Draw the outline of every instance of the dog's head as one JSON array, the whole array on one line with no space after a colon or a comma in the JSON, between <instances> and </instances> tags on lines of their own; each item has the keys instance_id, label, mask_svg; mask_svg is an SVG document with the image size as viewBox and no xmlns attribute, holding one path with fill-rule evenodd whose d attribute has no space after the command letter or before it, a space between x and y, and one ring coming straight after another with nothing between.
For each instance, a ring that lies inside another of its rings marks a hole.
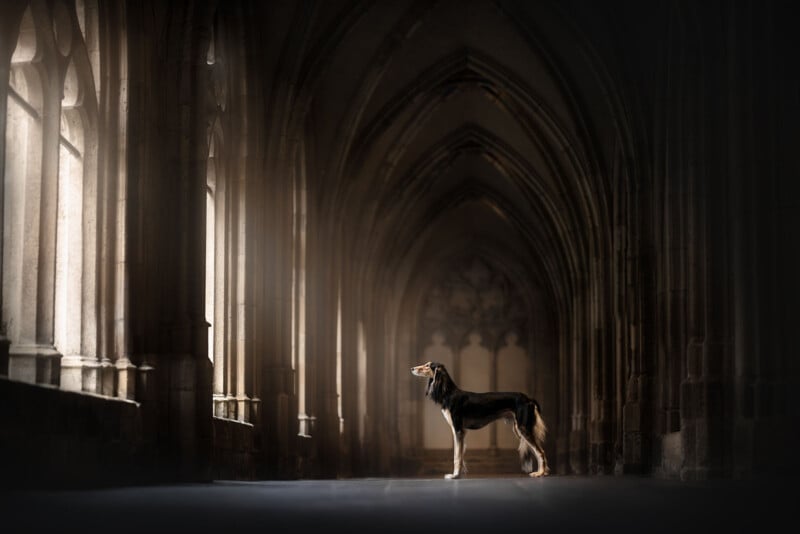
<instances>
[{"instance_id":1,"label":"dog's head","mask_svg":"<svg viewBox=\"0 0 800 534\"><path fill-rule=\"evenodd\" d=\"M420 365L411 368L411 373L417 376L429 378L434 378L437 370L442 365L435 362L427 362L427 363Z\"/></svg>"},{"instance_id":2,"label":"dog's head","mask_svg":"<svg viewBox=\"0 0 800 534\"><path fill-rule=\"evenodd\" d=\"M436 402L441 404L446 395L455 387L446 370L443 364L436 362L427 362L427 363L411 368L412 374L428 379L426 390L426 396L430 397Z\"/></svg>"}]
</instances>

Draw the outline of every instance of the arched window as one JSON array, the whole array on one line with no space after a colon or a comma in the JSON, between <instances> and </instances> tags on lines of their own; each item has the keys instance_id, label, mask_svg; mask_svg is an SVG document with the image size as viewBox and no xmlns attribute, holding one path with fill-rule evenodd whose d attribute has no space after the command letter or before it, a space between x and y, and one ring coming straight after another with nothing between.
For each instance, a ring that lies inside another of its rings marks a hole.
<instances>
[{"instance_id":1,"label":"arched window","mask_svg":"<svg viewBox=\"0 0 800 534\"><path fill-rule=\"evenodd\" d=\"M86 11L97 14L90 0L77 3L84 13L77 13L71 4L61 1L49 3L33 0L24 13L10 72L6 116L6 144L3 183L3 323L11 344L9 352L9 376L17 380L58 385L65 389L114 394L114 388L103 392L85 371L87 366L97 366L97 303L96 299L97 237L97 90L84 36L90 33L96 36L96 18L85 19Z\"/></svg>"},{"instance_id":2,"label":"arched window","mask_svg":"<svg viewBox=\"0 0 800 534\"><path fill-rule=\"evenodd\" d=\"M41 197L44 97L41 59L38 32L30 6L23 15L17 44L11 60L6 113L3 225L3 327L11 342L8 373L11 378L33 383L40 381L44 377L37 377L36 334L37 301L35 292L38 263L39 214Z\"/></svg>"}]
</instances>

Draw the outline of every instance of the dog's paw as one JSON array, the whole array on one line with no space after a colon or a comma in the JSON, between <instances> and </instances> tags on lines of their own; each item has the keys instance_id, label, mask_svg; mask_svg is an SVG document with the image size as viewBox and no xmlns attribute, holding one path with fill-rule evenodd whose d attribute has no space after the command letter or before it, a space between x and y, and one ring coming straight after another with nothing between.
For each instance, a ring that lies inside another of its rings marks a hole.
<instances>
[{"instance_id":1,"label":"dog's paw","mask_svg":"<svg viewBox=\"0 0 800 534\"><path fill-rule=\"evenodd\" d=\"M461 478L461 475L459 474L446 474L445 473L444 478L448 480L453 480Z\"/></svg>"}]
</instances>

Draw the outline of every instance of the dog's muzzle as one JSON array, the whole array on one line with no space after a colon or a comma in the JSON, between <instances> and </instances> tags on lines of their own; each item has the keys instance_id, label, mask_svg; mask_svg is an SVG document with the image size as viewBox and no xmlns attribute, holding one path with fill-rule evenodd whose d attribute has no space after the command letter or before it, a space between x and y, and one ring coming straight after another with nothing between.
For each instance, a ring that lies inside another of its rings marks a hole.
<instances>
[{"instance_id":1,"label":"dog's muzzle","mask_svg":"<svg viewBox=\"0 0 800 534\"><path fill-rule=\"evenodd\" d=\"M429 368L425 365L421 365L417 366L411 368L411 373L416 376L423 377L429 377L433 375Z\"/></svg>"}]
</instances>

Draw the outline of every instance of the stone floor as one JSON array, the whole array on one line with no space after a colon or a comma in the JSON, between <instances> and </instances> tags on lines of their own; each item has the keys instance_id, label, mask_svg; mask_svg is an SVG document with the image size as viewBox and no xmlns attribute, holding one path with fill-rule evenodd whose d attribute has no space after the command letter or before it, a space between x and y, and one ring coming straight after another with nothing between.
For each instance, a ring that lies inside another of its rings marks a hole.
<instances>
[{"instance_id":1,"label":"stone floor","mask_svg":"<svg viewBox=\"0 0 800 534\"><path fill-rule=\"evenodd\" d=\"M384 479L230 482L221 481L209 484L118 488L72 491L15 491L0 493L0 532L31 532L66 531L119 533L272 532L436 532L460 534L470 532L493 534L523 529L527 532L602 531L631 532L717 532L762 531L787 519L790 531L797 527L795 494L774 484L737 482L688 483L631 477L551 477L535 480L523 477L477 478L454 481L435 479Z\"/></svg>"}]
</instances>

